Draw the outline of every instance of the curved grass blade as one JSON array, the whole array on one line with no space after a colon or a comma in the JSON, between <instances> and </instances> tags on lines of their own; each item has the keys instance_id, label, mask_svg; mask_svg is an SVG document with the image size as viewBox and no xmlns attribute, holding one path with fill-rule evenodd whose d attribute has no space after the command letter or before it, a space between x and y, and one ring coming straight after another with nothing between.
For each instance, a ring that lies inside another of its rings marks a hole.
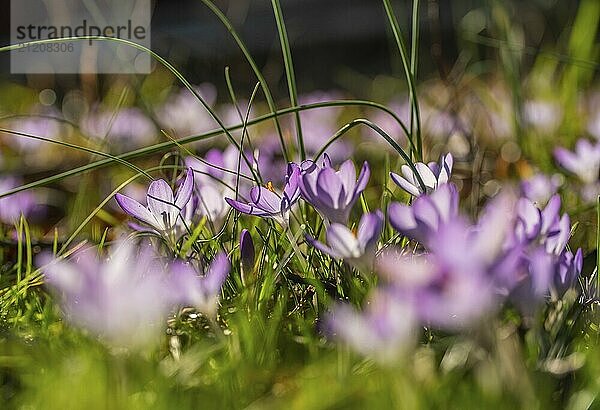
<instances>
[{"instance_id":1,"label":"curved grass blade","mask_svg":"<svg viewBox=\"0 0 600 410\"><path fill-rule=\"evenodd\" d=\"M400 27L391 5L390 0L383 0L384 8L397 45L398 46L402 62L410 92L411 98L411 110L414 110L415 115L416 131L417 159L422 159L422 145L419 106L416 91L415 79L410 69L408 55Z\"/></svg>"},{"instance_id":2,"label":"curved grass blade","mask_svg":"<svg viewBox=\"0 0 600 410\"><path fill-rule=\"evenodd\" d=\"M201 0L217 17L231 35L243 54L260 83L268 105L271 112L276 112L277 110L271 91L265 79L241 38L228 19L222 11L210 0ZM273 117L276 129L278 133L282 149L282 153L286 161L289 162L290 160L289 154L283 136L283 132L281 126L277 117Z\"/></svg>"},{"instance_id":3,"label":"curved grass blade","mask_svg":"<svg viewBox=\"0 0 600 410\"><path fill-rule=\"evenodd\" d=\"M314 103L284 109L271 113L263 115L247 122L247 125L253 125L275 117L285 115L293 112L319 108L324 107L347 106L362 106L380 109L394 118L396 122L400 125L404 133L409 137L408 129L396 114L388 108L380 104L374 102L361 100L333 100L331 101ZM223 129L217 129L198 135L194 135L182 138L176 141L167 141L124 153L114 157L124 160L127 160L165 151L174 147L214 137L223 134ZM113 164L120 161L110 158L91 163L66 171L17 187L0 194L0 199L18 192L49 184L62 179ZM245 124L238 124L227 129L233 131L243 128ZM411 149L414 149L414 143L408 138Z\"/></svg>"}]
</instances>

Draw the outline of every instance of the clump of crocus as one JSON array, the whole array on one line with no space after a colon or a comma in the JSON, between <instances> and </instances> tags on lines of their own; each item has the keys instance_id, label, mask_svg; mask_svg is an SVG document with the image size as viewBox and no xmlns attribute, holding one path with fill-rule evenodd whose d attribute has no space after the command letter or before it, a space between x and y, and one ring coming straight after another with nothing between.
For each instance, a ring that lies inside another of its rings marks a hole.
<instances>
[{"instance_id":1,"label":"clump of crocus","mask_svg":"<svg viewBox=\"0 0 600 410\"><path fill-rule=\"evenodd\" d=\"M506 276L518 268L519 259L512 254L505 252L504 243L511 233L513 221L511 217L512 203L510 197L500 197L488 205L479 221L473 225L459 215L442 222L426 241L428 253L420 255L406 255L397 251L386 252L377 262L377 271L400 296L414 302L417 316L423 324L448 329L463 328L477 322L498 307L497 278Z\"/></svg>"},{"instance_id":2,"label":"clump of crocus","mask_svg":"<svg viewBox=\"0 0 600 410\"><path fill-rule=\"evenodd\" d=\"M147 206L143 205L131 198L121 194L116 194L116 200L124 211L146 225L148 230L154 231L173 243L181 233L186 231L186 225L190 222L184 220L184 211L192 196L194 181L192 169L188 169L184 180L175 195L172 189L166 181L162 179L154 181L149 185L147 196ZM190 213L189 209L186 213Z\"/></svg>"},{"instance_id":3,"label":"clump of crocus","mask_svg":"<svg viewBox=\"0 0 600 410\"><path fill-rule=\"evenodd\" d=\"M427 193L431 193L449 181L452 172L453 164L453 156L449 153L440 157L439 163L431 162L427 164L420 162L416 162L414 166L418 175L416 175L414 170L408 165L404 164L401 168L402 175L394 173L390 173L391 178L397 185L410 194L417 196Z\"/></svg>"},{"instance_id":4,"label":"clump of crocus","mask_svg":"<svg viewBox=\"0 0 600 410\"><path fill-rule=\"evenodd\" d=\"M383 228L383 215L381 211L377 210L376 212L364 214L360 221L356 232L352 231L344 225L337 223L332 223L327 229L326 235L327 241L326 245L308 236L307 239L314 247L335 258L343 259L348 262L359 267L363 267L367 268L371 266L374 258L378 239Z\"/></svg>"},{"instance_id":5,"label":"clump of crocus","mask_svg":"<svg viewBox=\"0 0 600 410\"><path fill-rule=\"evenodd\" d=\"M176 299L181 305L195 308L210 318L215 318L221 288L226 279L231 267L229 260L224 252L220 252L215 257L206 271L203 275L199 275L194 267L191 263L176 262L171 266L172 274L171 281Z\"/></svg>"},{"instance_id":6,"label":"clump of crocus","mask_svg":"<svg viewBox=\"0 0 600 410\"><path fill-rule=\"evenodd\" d=\"M95 248L77 252L69 259L55 259L50 255L44 255L41 259L43 272L47 284L60 300L60 304L67 318L75 324L104 339L116 347L140 347L155 341L164 331L166 325L165 318L175 304L175 298L170 286L167 265L148 247L139 248L130 241L114 244L107 258L99 257Z\"/></svg>"},{"instance_id":7,"label":"clump of crocus","mask_svg":"<svg viewBox=\"0 0 600 410\"><path fill-rule=\"evenodd\" d=\"M407 205L399 203L391 203L388 208L388 215L391 225L400 233L410 238L418 241L424 244L428 243L429 239L435 240L435 235L440 225L447 222L452 219L457 217L458 213L458 192L454 184L450 183L441 186L435 191L428 195L422 195L416 198L411 205Z\"/></svg>"},{"instance_id":8,"label":"clump of crocus","mask_svg":"<svg viewBox=\"0 0 600 410\"><path fill-rule=\"evenodd\" d=\"M318 210L324 218L333 223L347 224L352 207L366 187L370 176L369 164L365 161L357 179L356 172L353 162L349 160L345 161L337 171L332 167L329 157L325 156L321 165L313 161L305 161L302 165L302 174L299 185L303 198Z\"/></svg>"},{"instance_id":9,"label":"clump of crocus","mask_svg":"<svg viewBox=\"0 0 600 410\"><path fill-rule=\"evenodd\" d=\"M230 198L226 198L227 203L233 208L240 212L245 214L268 218L272 218L282 226L286 228L289 224L290 212L292 207L299 198L299 193L298 184L300 176L300 169L297 164L289 163L285 186L281 195L276 192L271 183L269 183L265 186L254 186L249 192L250 200L245 203Z\"/></svg>"}]
</instances>

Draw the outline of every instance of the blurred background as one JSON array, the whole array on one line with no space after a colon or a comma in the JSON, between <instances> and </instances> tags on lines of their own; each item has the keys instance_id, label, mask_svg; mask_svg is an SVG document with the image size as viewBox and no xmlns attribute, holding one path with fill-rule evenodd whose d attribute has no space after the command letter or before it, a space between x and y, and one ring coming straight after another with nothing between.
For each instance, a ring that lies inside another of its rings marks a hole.
<instances>
[{"instance_id":1,"label":"blurred background","mask_svg":"<svg viewBox=\"0 0 600 410\"><path fill-rule=\"evenodd\" d=\"M596 0L469 1L425 0L418 2L418 59L417 83L426 160L433 160L443 151L451 151L457 159L456 181L474 209L487 198L495 195L505 181L526 179L540 172L556 173L552 150L559 145L571 148L580 137L600 138L599 33L600 2ZM10 75L9 53L0 53L0 144L5 191L100 159L79 150L18 135L11 130L116 154L216 129L218 125L171 71L154 61L151 75ZM399 54L380 0L281 0L281 5L288 32L300 104L337 99L368 99L387 106L408 125L410 109L408 91ZM227 126L241 123L257 79L240 48L214 13L200 0L155 1L153 5L152 49L180 70ZM283 59L271 2L264 0L215 1L237 32L268 83L277 109L290 106ZM123 166L111 166L109 175L94 173L53 181L35 190L37 209L44 203L43 213L27 213L36 222L43 221L45 234L57 226L62 233L75 226L131 171ZM306 111L301 114L308 156L314 155L340 127L357 117L370 118L406 147L406 137L391 117L380 110L354 106ZM390 147L370 130L355 128L328 150L335 163L349 157L384 160ZM269 120L250 127L251 146L258 152L266 179L281 182L283 162L277 131ZM412 1L391 1L409 49L413 21ZM552 183L578 191L569 204L586 209L598 189L566 184L561 174ZM292 115L281 119L283 139L293 147L296 133ZM270 111L262 91L258 91L250 110L250 119ZM4 0L0 36L2 44L9 44L9 1ZM214 138L188 146L201 155L213 146L225 147L225 138ZM155 166L168 149L137 159ZM93 231L99 232L117 222L108 213ZM144 190L132 183L128 189L142 195ZM231 89L227 89L226 67L229 71ZM81 184L101 189L86 190ZM399 160L392 157L392 168Z\"/></svg>"}]
</instances>

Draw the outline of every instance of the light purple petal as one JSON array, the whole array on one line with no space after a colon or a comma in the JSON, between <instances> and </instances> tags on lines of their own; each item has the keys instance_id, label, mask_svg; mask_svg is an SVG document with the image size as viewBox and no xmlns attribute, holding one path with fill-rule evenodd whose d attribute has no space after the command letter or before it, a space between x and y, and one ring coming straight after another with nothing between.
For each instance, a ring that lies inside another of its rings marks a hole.
<instances>
[{"instance_id":1,"label":"light purple petal","mask_svg":"<svg viewBox=\"0 0 600 410\"><path fill-rule=\"evenodd\" d=\"M257 216L268 216L271 214L267 212L260 208L255 205L248 204L237 201L230 198L225 198L225 200L231 207L240 212L245 214Z\"/></svg>"},{"instance_id":2,"label":"light purple petal","mask_svg":"<svg viewBox=\"0 0 600 410\"><path fill-rule=\"evenodd\" d=\"M376 245L383 227L383 213L378 209L375 213L364 214L360 221L357 232L357 238L360 245L364 251Z\"/></svg>"},{"instance_id":3,"label":"light purple petal","mask_svg":"<svg viewBox=\"0 0 600 410\"><path fill-rule=\"evenodd\" d=\"M187 168L186 176L182 184L179 188L175 197L175 204L179 209L183 209L190 199L192 195L194 187L194 174L192 168Z\"/></svg>"},{"instance_id":4,"label":"light purple petal","mask_svg":"<svg viewBox=\"0 0 600 410\"><path fill-rule=\"evenodd\" d=\"M403 189L410 194L415 195L413 196L418 196L422 193L421 192L418 188L403 177L395 173L391 172L390 175L391 179L401 188Z\"/></svg>"},{"instance_id":5,"label":"light purple petal","mask_svg":"<svg viewBox=\"0 0 600 410\"><path fill-rule=\"evenodd\" d=\"M118 193L114 196L116 200L120 206L126 213L143 222L153 227L161 229L161 225L159 225L153 215L148 209L138 202L131 198L127 196Z\"/></svg>"},{"instance_id":6,"label":"light purple petal","mask_svg":"<svg viewBox=\"0 0 600 410\"><path fill-rule=\"evenodd\" d=\"M357 239L354 235L345 225L334 223L328 227L326 236L328 245L335 251L347 258L358 258L363 255Z\"/></svg>"}]
</instances>

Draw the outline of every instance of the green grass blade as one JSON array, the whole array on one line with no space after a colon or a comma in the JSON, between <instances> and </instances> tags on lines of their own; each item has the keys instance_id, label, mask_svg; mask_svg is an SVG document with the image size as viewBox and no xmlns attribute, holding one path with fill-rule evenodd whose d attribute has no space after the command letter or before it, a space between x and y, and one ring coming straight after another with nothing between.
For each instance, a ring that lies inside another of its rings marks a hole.
<instances>
[{"instance_id":1,"label":"green grass blade","mask_svg":"<svg viewBox=\"0 0 600 410\"><path fill-rule=\"evenodd\" d=\"M299 111L314 109L325 107L348 106L361 106L375 108L385 112L389 115L400 125L404 132L408 135L408 130L405 125L395 113L383 105L374 102L361 100L333 100L324 102L302 105L295 107L286 108L276 112L263 115L247 122L246 126L257 124L269 119ZM66 171L17 187L0 194L1 198L29 189L50 184L63 179L107 166L120 161L110 158L91 163ZM217 129L198 135L194 135L182 138L176 141L167 141L124 153L115 157L123 160L127 160L165 151L174 147L218 136L225 132L221 129ZM227 129L229 132L243 128L245 124L238 124ZM409 138L409 144L414 148Z\"/></svg>"},{"instance_id":2,"label":"green grass blade","mask_svg":"<svg viewBox=\"0 0 600 410\"><path fill-rule=\"evenodd\" d=\"M279 0L272 0L272 5L275 16L280 41L282 50L290 101L292 106L297 106L298 104L296 83L294 69L287 31L281 7ZM302 161L306 159L306 155L303 138L302 131L301 121L299 112L295 112L295 117L298 149L300 150L300 158Z\"/></svg>"},{"instance_id":3,"label":"green grass blade","mask_svg":"<svg viewBox=\"0 0 600 410\"><path fill-rule=\"evenodd\" d=\"M276 112L277 109L269 87L262 73L247 48L245 44L241 39L237 32L223 12L210 0L201 0L217 17L231 35L246 59L260 83L268 105L271 112ZM273 117L276 129L279 136L282 149L282 153L286 161L289 162L290 158L283 136L283 132L277 116Z\"/></svg>"},{"instance_id":4,"label":"green grass blade","mask_svg":"<svg viewBox=\"0 0 600 410\"><path fill-rule=\"evenodd\" d=\"M416 158L420 160L423 157L422 152L422 146L420 126L420 115L415 82L409 63L408 53L405 45L400 27L391 5L390 0L383 0L384 8L397 45L399 50L402 63L411 97L411 110L414 110L416 127L416 148L417 146ZM410 138L414 138L412 134Z\"/></svg>"}]
</instances>

